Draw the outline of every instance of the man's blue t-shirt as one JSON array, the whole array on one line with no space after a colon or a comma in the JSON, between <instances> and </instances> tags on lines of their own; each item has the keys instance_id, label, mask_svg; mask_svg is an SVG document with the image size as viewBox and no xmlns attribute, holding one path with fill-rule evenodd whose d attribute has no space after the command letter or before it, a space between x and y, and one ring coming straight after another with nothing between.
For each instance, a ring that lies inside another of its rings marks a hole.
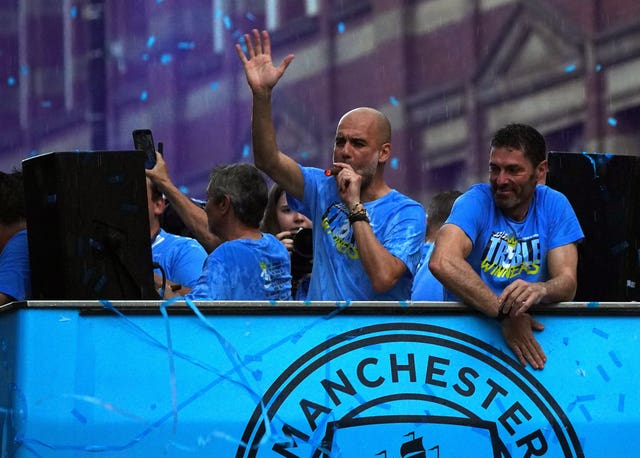
<instances>
[{"instance_id":1,"label":"man's blue t-shirt","mask_svg":"<svg viewBox=\"0 0 640 458\"><path fill-rule=\"evenodd\" d=\"M29 299L31 295L31 282L27 230L21 230L12 236L8 241L0 254L0 292L18 301L22 300Z\"/></svg>"},{"instance_id":2,"label":"man's blue t-shirt","mask_svg":"<svg viewBox=\"0 0 640 458\"><path fill-rule=\"evenodd\" d=\"M476 184L456 200L451 213L445 224L453 224L461 228L474 244L467 260L493 292L499 295L506 286L518 278L532 283L549 280L547 265L547 254L552 249L582 240L584 236L575 213L568 200L563 194L546 186L537 185L533 199L525 219L520 223L505 216L495 204L489 184ZM458 300L447 290L446 294L447 300Z\"/></svg>"},{"instance_id":3,"label":"man's blue t-shirt","mask_svg":"<svg viewBox=\"0 0 640 458\"><path fill-rule=\"evenodd\" d=\"M334 177L327 177L322 169L301 167L304 178L304 195L301 202L288 196L289 207L308 216L313 222L313 267L307 300L409 300L411 293L412 279L421 255L426 227L425 212L421 204L394 190L381 198L364 204L369 216L371 227L376 237L385 248L407 266L406 272L388 292L380 293L375 291L362 264L352 228L347 218L348 210L340 198Z\"/></svg>"},{"instance_id":4,"label":"man's blue t-shirt","mask_svg":"<svg viewBox=\"0 0 640 458\"><path fill-rule=\"evenodd\" d=\"M164 269L167 279L175 283L191 288L195 285L203 271L204 262L207 257L207 253L200 243L194 239L169 233L161 229L151 243L153 262L157 263ZM155 273L160 273L158 269Z\"/></svg>"},{"instance_id":5,"label":"man's blue t-shirt","mask_svg":"<svg viewBox=\"0 0 640 458\"><path fill-rule=\"evenodd\" d=\"M445 300L445 291L444 287L432 273L428 266L431 255L434 247L433 243L427 242L424 246L424 252L422 257L414 279L411 298L412 301L436 301L440 302Z\"/></svg>"},{"instance_id":6,"label":"man's blue t-shirt","mask_svg":"<svg viewBox=\"0 0 640 458\"><path fill-rule=\"evenodd\" d=\"M187 297L193 300L291 300L291 273L290 256L285 246L273 235L263 233L261 238L256 240L248 239L237 239L225 242L218 246L206 259L204 269L197 283Z\"/></svg>"}]
</instances>

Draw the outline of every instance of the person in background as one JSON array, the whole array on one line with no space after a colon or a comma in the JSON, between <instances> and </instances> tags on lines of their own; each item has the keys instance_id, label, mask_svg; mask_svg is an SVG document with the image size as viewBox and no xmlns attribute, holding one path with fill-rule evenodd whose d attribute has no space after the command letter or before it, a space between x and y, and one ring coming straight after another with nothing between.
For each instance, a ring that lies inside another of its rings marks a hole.
<instances>
[{"instance_id":1,"label":"person in background","mask_svg":"<svg viewBox=\"0 0 640 458\"><path fill-rule=\"evenodd\" d=\"M291 267L289 254L285 246L272 234L262 233L259 228L266 207L268 196L266 181L258 169L248 163L216 166L212 171L207 189L207 202L205 209L210 230L223 242L206 258L204 270L196 284L187 297L193 300L291 300Z\"/></svg>"},{"instance_id":2,"label":"person in background","mask_svg":"<svg viewBox=\"0 0 640 458\"><path fill-rule=\"evenodd\" d=\"M161 267L153 272L157 288L167 287L180 296L188 293L200 277L207 254L202 245L192 238L177 235L167 232L161 228L161 219L165 209L165 200L162 194L149 178L147 178L147 196L151 242L152 256L152 261Z\"/></svg>"},{"instance_id":3,"label":"person in background","mask_svg":"<svg viewBox=\"0 0 640 458\"><path fill-rule=\"evenodd\" d=\"M455 200L462 194L460 191L454 190L436 194L430 201L427 207L427 230L425 241L423 254L413 283L411 301L445 301L445 294L444 287L433 275L428 266L429 260L431 256L435 239L438 232L448 217Z\"/></svg>"},{"instance_id":4,"label":"person in background","mask_svg":"<svg viewBox=\"0 0 640 458\"><path fill-rule=\"evenodd\" d=\"M270 233L283 243L291 255L292 277L292 297L297 300L306 299L312 266L312 246L301 246L302 239L306 240L307 234L300 230L310 231L312 227L311 221L304 215L291 209L288 203L286 193L278 184L273 184L269 192L267 207L261 225L261 232Z\"/></svg>"},{"instance_id":5,"label":"person in background","mask_svg":"<svg viewBox=\"0 0 640 458\"><path fill-rule=\"evenodd\" d=\"M547 172L546 145L543 136L531 126L520 124L509 124L496 132L490 143L489 184L475 184L457 199L449 217L438 233L429 265L430 269L446 288L448 300L461 300L489 316L499 320L506 342L523 365L528 362L534 369L543 369L547 357L533 334L533 329L541 331L544 327L527 312L532 305L572 300L576 294L578 253L577 244L584 236L574 211L566 197L553 189L540 184Z\"/></svg>"},{"instance_id":6,"label":"person in background","mask_svg":"<svg viewBox=\"0 0 640 458\"><path fill-rule=\"evenodd\" d=\"M327 172L313 167L303 167L278 149L271 109L271 97L273 89L293 59L289 54L277 68L272 62L270 39L267 31L252 30L252 37L244 35L247 56L240 45L235 46L253 96L252 135L255 165L286 190L291 207L307 215L313 223L313 270L307 298L311 300L406 300L410 298L413 276L420 257L426 226L423 207L417 202L390 188L384 177L385 166L391 156L391 127L387 117L374 108L362 107L349 111L340 119L336 132L333 153L333 167Z\"/></svg>"},{"instance_id":7,"label":"person in background","mask_svg":"<svg viewBox=\"0 0 640 458\"><path fill-rule=\"evenodd\" d=\"M11 302L29 299L31 294L31 280L26 223L24 191L22 172L16 171L10 173L0 172L0 306Z\"/></svg>"}]
</instances>

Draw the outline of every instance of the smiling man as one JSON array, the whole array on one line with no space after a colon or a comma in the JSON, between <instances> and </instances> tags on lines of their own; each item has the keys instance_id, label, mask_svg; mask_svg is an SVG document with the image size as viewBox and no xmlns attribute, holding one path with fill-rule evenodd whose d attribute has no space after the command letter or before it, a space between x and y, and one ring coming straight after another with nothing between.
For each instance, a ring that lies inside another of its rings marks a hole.
<instances>
[{"instance_id":1,"label":"smiling man","mask_svg":"<svg viewBox=\"0 0 640 458\"><path fill-rule=\"evenodd\" d=\"M492 139L489 164L490 184L475 184L456 201L450 216L438 234L429 266L433 273L447 288L449 300L461 300L489 316L501 321L503 334L508 344L522 364L530 363L533 368L542 369L547 357L532 333L533 329L542 331L543 327L526 312L533 304L569 301L574 298L577 286L577 244L584 236L572 207L564 195L539 183L543 182L547 171L546 144L541 134L529 125L511 124L499 130Z\"/></svg>"},{"instance_id":2,"label":"smiling man","mask_svg":"<svg viewBox=\"0 0 640 458\"><path fill-rule=\"evenodd\" d=\"M247 56L240 45L236 46L253 98L252 135L255 164L293 197L290 202L291 207L309 217L313 223L313 270L307 298L311 300L405 300L410 298L411 284L420 256L425 230L424 210L419 203L390 188L384 178L385 166L391 155L391 128L388 119L380 112L372 108L362 107L349 111L340 119L335 136L332 173L327 176L323 170L301 166L278 149L271 111L271 95L273 89L293 59L293 55L288 55L278 67L273 65L268 32L253 30L251 36L245 35Z\"/></svg>"}]
</instances>

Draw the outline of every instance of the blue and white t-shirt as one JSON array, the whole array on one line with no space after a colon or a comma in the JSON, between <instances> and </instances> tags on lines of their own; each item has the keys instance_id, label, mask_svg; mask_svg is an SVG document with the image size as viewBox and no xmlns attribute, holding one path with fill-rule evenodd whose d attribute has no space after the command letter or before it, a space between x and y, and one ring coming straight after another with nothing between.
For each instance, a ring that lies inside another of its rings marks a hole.
<instances>
[{"instance_id":1,"label":"blue and white t-shirt","mask_svg":"<svg viewBox=\"0 0 640 458\"><path fill-rule=\"evenodd\" d=\"M200 243L194 239L169 233L161 229L153 240L151 245L153 262L157 262L161 266L165 272L167 279L173 282L190 288L194 286L202 273L205 259L207 258L207 253ZM155 272L160 274L159 269Z\"/></svg>"},{"instance_id":2,"label":"blue and white t-shirt","mask_svg":"<svg viewBox=\"0 0 640 458\"><path fill-rule=\"evenodd\" d=\"M361 261L353 230L347 218L348 210L340 198L334 177L327 177L322 169L301 167L304 178L304 196L301 202L288 196L288 201L291 208L308 216L313 222L313 267L307 300L387 300L391 301L408 300L411 294L412 279L421 255L426 227L425 212L421 204L394 190L381 198L364 204L369 216L371 227L376 237L385 248L407 266L406 272L389 292L379 293L375 291Z\"/></svg>"},{"instance_id":3,"label":"blue and white t-shirt","mask_svg":"<svg viewBox=\"0 0 640 458\"><path fill-rule=\"evenodd\" d=\"M568 200L563 194L544 185L537 185L534 197L526 217L521 223L506 217L495 204L489 184L476 184L456 200L451 213L445 224L453 224L461 228L474 244L467 260L481 278L498 296L506 286L517 279L533 282L547 281L549 277L547 266L547 254L552 249L582 240L584 236L575 213ZM447 300L457 300L451 293L447 291Z\"/></svg>"},{"instance_id":4,"label":"blue and white t-shirt","mask_svg":"<svg viewBox=\"0 0 640 458\"><path fill-rule=\"evenodd\" d=\"M197 283L187 297L193 300L291 300L291 267L289 254L285 246L273 235L263 233L261 238L256 240L248 239L237 239L225 242L218 246L206 259L204 269Z\"/></svg>"},{"instance_id":5,"label":"blue and white t-shirt","mask_svg":"<svg viewBox=\"0 0 640 458\"><path fill-rule=\"evenodd\" d=\"M12 236L8 241L0 254L0 292L18 301L31 298L31 282L27 230L21 230Z\"/></svg>"}]
</instances>

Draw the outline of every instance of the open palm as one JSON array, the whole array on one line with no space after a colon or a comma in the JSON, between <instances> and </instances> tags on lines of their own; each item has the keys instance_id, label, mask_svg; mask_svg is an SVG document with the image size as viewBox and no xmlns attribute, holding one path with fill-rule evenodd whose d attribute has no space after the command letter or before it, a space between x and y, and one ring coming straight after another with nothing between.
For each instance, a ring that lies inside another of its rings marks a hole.
<instances>
[{"instance_id":1,"label":"open palm","mask_svg":"<svg viewBox=\"0 0 640 458\"><path fill-rule=\"evenodd\" d=\"M271 55L271 48L269 35L267 31L258 32L255 28L252 32L253 41L248 33L244 35L244 39L247 49L247 54L246 56L240 44L236 44L236 51L243 65L248 84L254 93L260 93L272 89L277 83L294 57L293 54L287 55L277 68L273 63Z\"/></svg>"}]
</instances>

